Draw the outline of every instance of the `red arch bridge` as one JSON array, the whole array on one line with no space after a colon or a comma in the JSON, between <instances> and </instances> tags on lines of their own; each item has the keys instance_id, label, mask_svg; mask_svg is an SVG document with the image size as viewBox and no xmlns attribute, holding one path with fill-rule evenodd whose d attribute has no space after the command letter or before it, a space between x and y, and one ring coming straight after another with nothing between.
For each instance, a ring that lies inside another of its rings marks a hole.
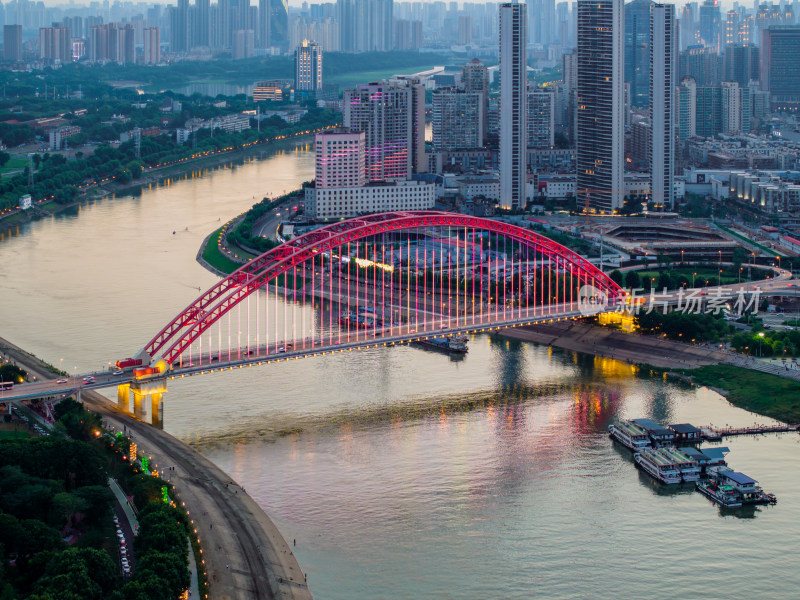
<instances>
[{"instance_id":1,"label":"red arch bridge","mask_svg":"<svg viewBox=\"0 0 800 600\"><path fill-rule=\"evenodd\" d=\"M585 258L537 233L500 221L436 211L412 211L377 214L345 220L310 231L255 258L207 290L182 310L133 358L118 362L125 372L121 375L97 374L88 386L118 385L120 406L129 410L131 391L134 397L134 411L143 414L142 398L151 396L154 422L160 420L161 395L168 379L335 352L413 342L436 336L450 336L582 316L594 307L613 309L624 299L620 287Z\"/></svg>"}]
</instances>

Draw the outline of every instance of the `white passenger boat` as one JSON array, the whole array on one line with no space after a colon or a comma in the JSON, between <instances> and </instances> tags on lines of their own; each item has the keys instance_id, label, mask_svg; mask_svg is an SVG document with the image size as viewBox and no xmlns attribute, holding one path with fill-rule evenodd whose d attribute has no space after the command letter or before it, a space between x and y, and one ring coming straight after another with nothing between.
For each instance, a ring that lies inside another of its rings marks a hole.
<instances>
[{"instance_id":1,"label":"white passenger boat","mask_svg":"<svg viewBox=\"0 0 800 600\"><path fill-rule=\"evenodd\" d=\"M611 437L635 452L651 447L651 441L647 431L642 427L630 421L619 421L610 425L608 429Z\"/></svg>"},{"instance_id":2,"label":"white passenger boat","mask_svg":"<svg viewBox=\"0 0 800 600\"><path fill-rule=\"evenodd\" d=\"M658 449L646 448L635 454L634 459L637 465L653 477L665 484L676 484L681 483L682 477L680 468L673 457L663 451L666 449Z\"/></svg>"}]
</instances>

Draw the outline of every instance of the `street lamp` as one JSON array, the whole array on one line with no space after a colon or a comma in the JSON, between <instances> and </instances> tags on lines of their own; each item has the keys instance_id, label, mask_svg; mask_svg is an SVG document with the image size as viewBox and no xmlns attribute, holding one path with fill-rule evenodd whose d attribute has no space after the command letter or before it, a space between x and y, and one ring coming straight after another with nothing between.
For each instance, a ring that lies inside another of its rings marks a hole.
<instances>
[{"instance_id":1,"label":"street lamp","mask_svg":"<svg viewBox=\"0 0 800 600\"><path fill-rule=\"evenodd\" d=\"M719 263L721 266L721 250L718 250L719 258Z\"/></svg>"},{"instance_id":2,"label":"street lamp","mask_svg":"<svg viewBox=\"0 0 800 600\"><path fill-rule=\"evenodd\" d=\"M759 357L762 357L762 349L761 344L765 334L763 333L765 332L760 332L758 333L759 341Z\"/></svg>"},{"instance_id":3,"label":"street lamp","mask_svg":"<svg viewBox=\"0 0 800 600\"><path fill-rule=\"evenodd\" d=\"M681 263L683 266L684 260L684 250L681 250Z\"/></svg>"},{"instance_id":4,"label":"street lamp","mask_svg":"<svg viewBox=\"0 0 800 600\"><path fill-rule=\"evenodd\" d=\"M692 288L696 287L695 286L695 278L697 274L695 271L693 274L692 284Z\"/></svg>"}]
</instances>

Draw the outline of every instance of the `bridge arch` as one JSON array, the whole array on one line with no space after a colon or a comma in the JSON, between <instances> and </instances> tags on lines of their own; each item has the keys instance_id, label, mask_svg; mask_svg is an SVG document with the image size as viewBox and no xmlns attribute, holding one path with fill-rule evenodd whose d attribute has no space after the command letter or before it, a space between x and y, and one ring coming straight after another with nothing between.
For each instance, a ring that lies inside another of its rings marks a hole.
<instances>
[{"instance_id":1,"label":"bridge arch","mask_svg":"<svg viewBox=\"0 0 800 600\"><path fill-rule=\"evenodd\" d=\"M213 325L241 302L259 289L272 283L299 265L351 243L361 241L377 235L439 227L462 228L503 237L547 259L552 264L578 282L591 285L612 301L616 301L622 294L620 287L604 273L572 250L530 230L499 221L453 213L433 211L404 211L368 215L330 224L302 235L255 258L207 290L172 319L141 351L148 358L159 356L171 364Z\"/></svg>"}]
</instances>

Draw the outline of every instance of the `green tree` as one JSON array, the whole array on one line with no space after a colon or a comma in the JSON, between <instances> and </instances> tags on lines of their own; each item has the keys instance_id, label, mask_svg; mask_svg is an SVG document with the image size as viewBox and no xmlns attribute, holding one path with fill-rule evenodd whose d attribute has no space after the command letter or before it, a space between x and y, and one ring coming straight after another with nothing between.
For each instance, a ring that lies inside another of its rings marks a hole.
<instances>
[{"instance_id":1,"label":"green tree","mask_svg":"<svg viewBox=\"0 0 800 600\"><path fill-rule=\"evenodd\" d=\"M625 284L627 288L632 289L641 287L641 279L639 273L635 271L628 271L625 275Z\"/></svg>"},{"instance_id":2,"label":"green tree","mask_svg":"<svg viewBox=\"0 0 800 600\"><path fill-rule=\"evenodd\" d=\"M665 271L660 274L658 280L658 289L663 289L665 288L669 290L673 289L675 287L675 283L669 273Z\"/></svg>"},{"instance_id":3,"label":"green tree","mask_svg":"<svg viewBox=\"0 0 800 600\"><path fill-rule=\"evenodd\" d=\"M622 273L617 269L614 269L609 275L610 278L616 283L621 286L622 286L624 282Z\"/></svg>"}]
</instances>

